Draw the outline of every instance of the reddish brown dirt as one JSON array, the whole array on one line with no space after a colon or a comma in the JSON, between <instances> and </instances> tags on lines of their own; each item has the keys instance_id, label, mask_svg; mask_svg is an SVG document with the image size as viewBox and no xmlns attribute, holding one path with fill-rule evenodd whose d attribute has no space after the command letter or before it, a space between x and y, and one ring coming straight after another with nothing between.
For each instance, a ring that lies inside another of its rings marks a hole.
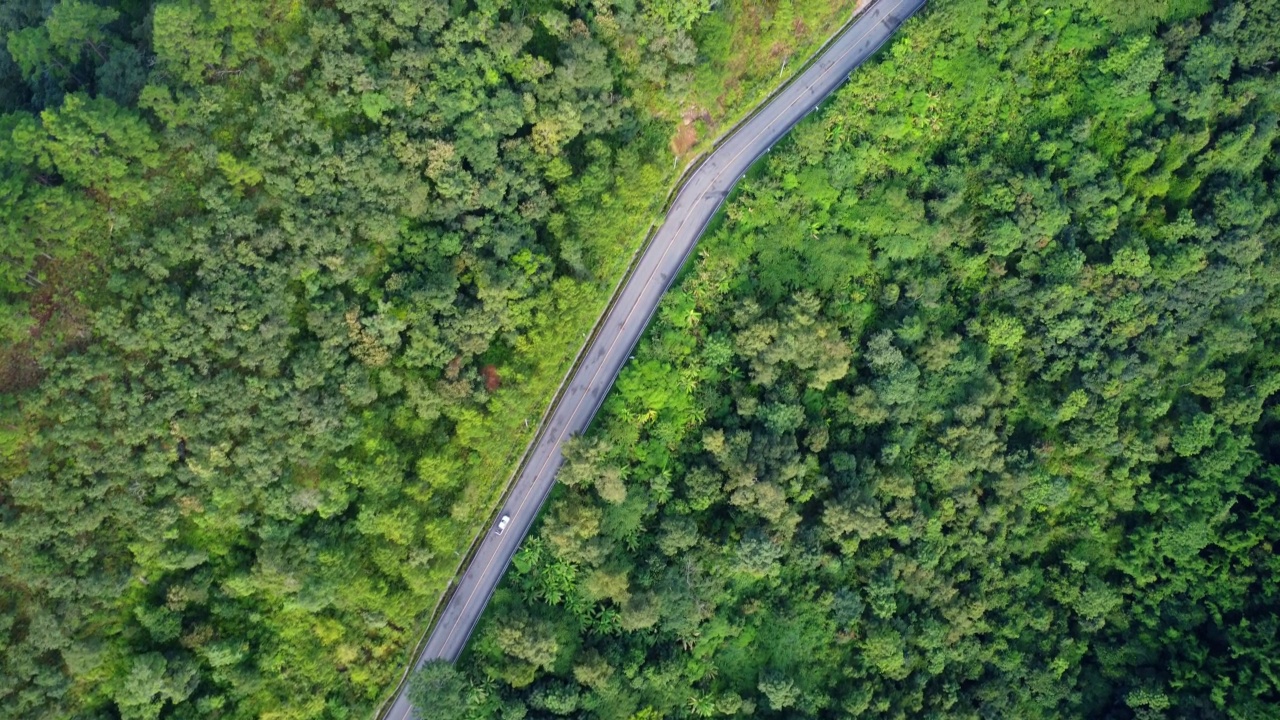
<instances>
[{"instance_id":1,"label":"reddish brown dirt","mask_svg":"<svg viewBox=\"0 0 1280 720\"><path fill-rule=\"evenodd\" d=\"M673 137L671 141L671 149L673 153L678 156L682 155L695 145L697 138L697 133L695 128L689 124L682 124Z\"/></svg>"},{"instance_id":2,"label":"reddish brown dirt","mask_svg":"<svg viewBox=\"0 0 1280 720\"><path fill-rule=\"evenodd\" d=\"M677 157L681 156L692 148L697 142L699 135L696 123L701 121L708 127L712 126L712 118L710 112L693 104L682 112L682 124L671 140L671 149Z\"/></svg>"}]
</instances>

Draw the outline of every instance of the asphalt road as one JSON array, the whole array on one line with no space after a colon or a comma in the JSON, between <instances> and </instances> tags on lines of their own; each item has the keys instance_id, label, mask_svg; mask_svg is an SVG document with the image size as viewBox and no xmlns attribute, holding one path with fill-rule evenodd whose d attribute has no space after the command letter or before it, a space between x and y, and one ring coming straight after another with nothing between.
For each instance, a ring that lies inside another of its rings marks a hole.
<instances>
[{"instance_id":1,"label":"asphalt road","mask_svg":"<svg viewBox=\"0 0 1280 720\"><path fill-rule=\"evenodd\" d=\"M640 258L567 385L563 395L536 442L501 514L510 514L510 524L500 536L491 528L467 567L414 667L433 660L457 660L492 594L549 493L562 460L561 444L587 427L645 329L660 300L726 196L751 165L848 78L850 73L889 39L901 23L924 5L926 0L879 0L827 47L819 59L720 144L688 180L672 204L664 222ZM388 720L409 720L414 711L407 698L407 687L403 687L384 716ZM431 708L425 706L418 715L425 720L432 720Z\"/></svg>"}]
</instances>

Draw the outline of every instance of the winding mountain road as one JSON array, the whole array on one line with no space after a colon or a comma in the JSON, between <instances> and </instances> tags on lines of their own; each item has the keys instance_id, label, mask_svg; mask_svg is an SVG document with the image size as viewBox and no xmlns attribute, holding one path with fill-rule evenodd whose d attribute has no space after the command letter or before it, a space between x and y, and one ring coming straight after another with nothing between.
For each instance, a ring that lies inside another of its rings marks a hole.
<instances>
[{"instance_id":1,"label":"winding mountain road","mask_svg":"<svg viewBox=\"0 0 1280 720\"><path fill-rule=\"evenodd\" d=\"M664 222L642 254L571 375L556 406L537 438L500 514L510 515L510 525L499 535L491 528L468 563L414 667L435 660L457 660L511 559L530 528L549 493L562 460L561 447L566 440L586 429L656 310L660 300L724 199L753 163L845 81L851 72L888 40L900 25L924 5L926 0L877 0L849 25L801 75L789 83L719 145L690 176L671 205ZM405 682L383 716L384 720L408 720L414 716ZM419 708L418 718L432 720L431 708Z\"/></svg>"}]
</instances>

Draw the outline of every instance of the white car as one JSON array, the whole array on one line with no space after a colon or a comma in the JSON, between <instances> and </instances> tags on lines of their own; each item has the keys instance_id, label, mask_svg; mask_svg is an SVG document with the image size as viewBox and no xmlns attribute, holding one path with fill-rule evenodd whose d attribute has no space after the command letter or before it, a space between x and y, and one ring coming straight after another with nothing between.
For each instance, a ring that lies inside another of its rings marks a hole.
<instances>
[{"instance_id":1,"label":"white car","mask_svg":"<svg viewBox=\"0 0 1280 720\"><path fill-rule=\"evenodd\" d=\"M504 514L500 519L496 527L495 535L500 535L504 532L510 521L510 515Z\"/></svg>"}]
</instances>

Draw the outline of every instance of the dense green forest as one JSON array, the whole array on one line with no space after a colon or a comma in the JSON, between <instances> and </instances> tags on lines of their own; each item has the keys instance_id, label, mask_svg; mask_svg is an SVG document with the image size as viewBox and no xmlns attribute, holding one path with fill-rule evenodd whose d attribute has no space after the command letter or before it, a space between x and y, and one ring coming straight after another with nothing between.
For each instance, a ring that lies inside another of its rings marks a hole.
<instances>
[{"instance_id":1,"label":"dense green forest","mask_svg":"<svg viewBox=\"0 0 1280 720\"><path fill-rule=\"evenodd\" d=\"M0 6L0 579L0 718L334 718L362 716L391 691L458 558L482 525L557 383L661 205L682 162L738 117L848 17L851 0L705 0L339 0L307 3L276 0L5 0Z\"/></svg>"},{"instance_id":2,"label":"dense green forest","mask_svg":"<svg viewBox=\"0 0 1280 720\"><path fill-rule=\"evenodd\" d=\"M417 696L432 720L563 717L647 720L705 717L958 719L1113 718L1280 718L1280 439L1280 157L1275 150L1280 118L1280 1L933 0L890 46L749 175L663 305L592 428L567 451L560 485L457 667L432 665L414 679Z\"/></svg>"}]
</instances>

